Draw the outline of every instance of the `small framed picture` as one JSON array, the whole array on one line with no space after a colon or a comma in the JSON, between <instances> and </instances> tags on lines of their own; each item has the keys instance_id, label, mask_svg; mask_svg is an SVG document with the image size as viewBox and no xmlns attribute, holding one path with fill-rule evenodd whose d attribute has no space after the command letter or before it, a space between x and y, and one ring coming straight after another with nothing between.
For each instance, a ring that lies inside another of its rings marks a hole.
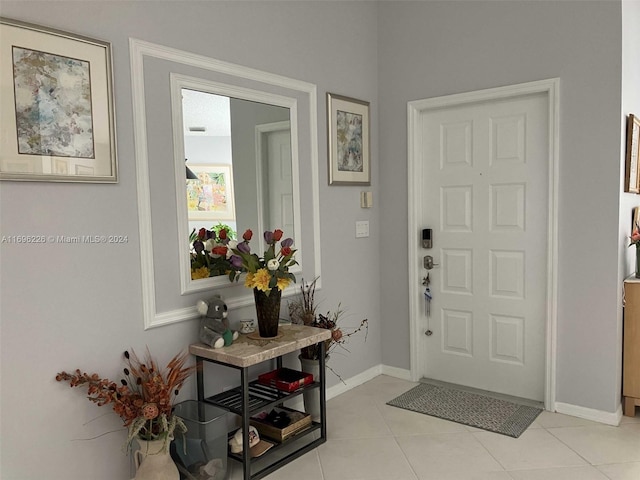
<instances>
[{"instance_id":1,"label":"small framed picture","mask_svg":"<svg viewBox=\"0 0 640 480\"><path fill-rule=\"evenodd\" d=\"M628 117L627 134L625 177L625 184L624 186L625 192L636 193L640 193L640 172L639 168L640 148L640 119L631 113Z\"/></svg>"},{"instance_id":2,"label":"small framed picture","mask_svg":"<svg viewBox=\"0 0 640 480\"><path fill-rule=\"evenodd\" d=\"M232 168L230 164L201 164L193 163L186 166L199 178L187 180L187 194L188 220L202 220L213 221L226 220L235 221L235 213Z\"/></svg>"},{"instance_id":3,"label":"small framed picture","mask_svg":"<svg viewBox=\"0 0 640 480\"><path fill-rule=\"evenodd\" d=\"M0 136L0 180L116 183L117 179L117 168L112 70L112 56L110 43L40 26L0 17L0 124L4 133Z\"/></svg>"},{"instance_id":4,"label":"small framed picture","mask_svg":"<svg viewBox=\"0 0 640 480\"><path fill-rule=\"evenodd\" d=\"M329 185L371 185L370 158L370 111L369 102L327 93L327 113Z\"/></svg>"}]
</instances>

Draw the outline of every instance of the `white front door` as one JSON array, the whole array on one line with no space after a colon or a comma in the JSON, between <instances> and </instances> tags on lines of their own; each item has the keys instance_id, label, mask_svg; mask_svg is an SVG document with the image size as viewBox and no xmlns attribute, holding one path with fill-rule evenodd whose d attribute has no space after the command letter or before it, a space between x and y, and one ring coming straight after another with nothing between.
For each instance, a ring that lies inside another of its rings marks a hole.
<instances>
[{"instance_id":1,"label":"white front door","mask_svg":"<svg viewBox=\"0 0 640 480\"><path fill-rule=\"evenodd\" d=\"M417 161L422 161L421 225L433 229L433 249L420 251L420 255L432 255L437 266L428 271L432 296L428 318L424 307L420 309L422 329L433 332L430 336L422 335L424 377L540 401L545 399L545 356L547 312L549 189L549 110L546 92L426 110L420 113Z\"/></svg>"}]
</instances>

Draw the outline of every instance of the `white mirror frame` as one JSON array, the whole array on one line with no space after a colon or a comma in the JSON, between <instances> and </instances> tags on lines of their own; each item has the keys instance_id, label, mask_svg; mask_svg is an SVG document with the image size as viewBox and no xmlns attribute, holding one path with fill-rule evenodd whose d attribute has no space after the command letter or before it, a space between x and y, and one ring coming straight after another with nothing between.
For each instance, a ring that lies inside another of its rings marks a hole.
<instances>
[{"instance_id":1,"label":"white mirror frame","mask_svg":"<svg viewBox=\"0 0 640 480\"><path fill-rule=\"evenodd\" d=\"M171 90L176 186L176 195L178 230L178 244L185 243L184 248L179 251L181 290L182 295L219 288L231 287L237 284L230 282L227 276L210 277L205 279L192 280L190 264L189 245L186 241L189 228L188 215L186 203L186 186L184 168L185 149L182 104L182 90L187 89L288 108L290 113L291 143L292 183L294 207L294 228L293 237L299 250L296 254L296 260L303 265L303 252L301 246L301 224L300 209L297 119L297 99L207 80L171 73L170 78ZM260 170L257 170L257 182L258 200L263 189ZM261 214L257 227L258 239L264 230ZM298 265L289 270L295 275L303 271ZM257 210L262 212L264 206L256 205ZM288 287L298 290L294 283ZM262 168L258 163L256 169ZM182 203L185 208L179 208ZM256 136L256 143L260 140Z\"/></svg>"},{"instance_id":2,"label":"white mirror frame","mask_svg":"<svg viewBox=\"0 0 640 480\"><path fill-rule=\"evenodd\" d=\"M250 80L299 92L308 97L309 107L310 146L309 157L311 174L313 215L312 219L314 240L313 261L315 276L319 277L321 267L320 250L317 117L317 87L313 84L214 59L204 56L136 39L129 38L132 87L133 121L137 176L139 231L141 239L152 238L151 196L150 192L144 82L144 56L150 57ZM195 306L179 308L159 313L156 308L156 296L153 247L150 242L140 241L140 251L143 313L145 330L152 328L192 319L198 316ZM254 302L251 292L225 300L230 309L250 305ZM299 233L302 229L301 221L297 221L295 227L298 246L302 249ZM294 123L293 112L290 122ZM317 286L321 287L319 280Z\"/></svg>"}]
</instances>

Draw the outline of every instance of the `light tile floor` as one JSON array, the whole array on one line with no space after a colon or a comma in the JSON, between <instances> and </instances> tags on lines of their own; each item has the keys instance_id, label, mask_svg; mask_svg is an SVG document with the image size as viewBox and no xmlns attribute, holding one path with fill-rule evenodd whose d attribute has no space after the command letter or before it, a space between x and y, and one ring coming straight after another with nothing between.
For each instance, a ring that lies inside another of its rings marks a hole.
<instances>
[{"instance_id":1,"label":"light tile floor","mask_svg":"<svg viewBox=\"0 0 640 480\"><path fill-rule=\"evenodd\" d=\"M268 480L544 480L640 480L640 412L633 418L624 416L620 426L614 427L560 414L545 412L517 439L385 405L388 401L410 389L415 383L382 375L329 401L327 405L328 442L268 476ZM239 469L230 462L232 480L242 479Z\"/></svg>"}]
</instances>

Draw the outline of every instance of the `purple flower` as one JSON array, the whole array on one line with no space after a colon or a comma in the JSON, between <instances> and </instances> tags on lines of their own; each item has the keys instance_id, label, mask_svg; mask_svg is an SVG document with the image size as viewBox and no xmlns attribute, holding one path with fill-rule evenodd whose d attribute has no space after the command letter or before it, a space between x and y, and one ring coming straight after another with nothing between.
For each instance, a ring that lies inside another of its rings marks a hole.
<instances>
[{"instance_id":1,"label":"purple flower","mask_svg":"<svg viewBox=\"0 0 640 480\"><path fill-rule=\"evenodd\" d=\"M250 247L248 243L249 242L239 242L236 249L243 253L248 254L250 253Z\"/></svg>"},{"instance_id":2,"label":"purple flower","mask_svg":"<svg viewBox=\"0 0 640 480\"><path fill-rule=\"evenodd\" d=\"M200 253L205 249L203 241L197 240L193 242L194 250L195 248L196 253Z\"/></svg>"},{"instance_id":3,"label":"purple flower","mask_svg":"<svg viewBox=\"0 0 640 480\"><path fill-rule=\"evenodd\" d=\"M242 258L236 255L232 255L229 260L231 264L234 268L239 269L242 267Z\"/></svg>"},{"instance_id":4,"label":"purple flower","mask_svg":"<svg viewBox=\"0 0 640 480\"><path fill-rule=\"evenodd\" d=\"M292 238L287 238L281 242L281 247L290 247L292 246L294 242Z\"/></svg>"},{"instance_id":5,"label":"purple flower","mask_svg":"<svg viewBox=\"0 0 640 480\"><path fill-rule=\"evenodd\" d=\"M273 242L273 232L269 231L265 231L264 234L264 239L267 244L272 244Z\"/></svg>"}]
</instances>

